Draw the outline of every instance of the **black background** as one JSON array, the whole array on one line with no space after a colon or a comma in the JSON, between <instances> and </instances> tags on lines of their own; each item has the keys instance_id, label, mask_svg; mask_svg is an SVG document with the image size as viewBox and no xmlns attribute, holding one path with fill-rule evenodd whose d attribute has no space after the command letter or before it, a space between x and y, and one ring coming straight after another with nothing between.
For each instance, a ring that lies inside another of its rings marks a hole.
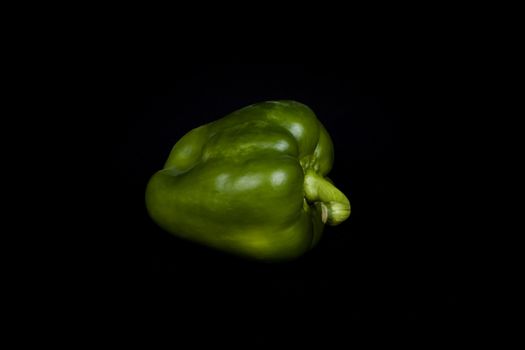
<instances>
[{"instance_id":1,"label":"black background","mask_svg":"<svg viewBox=\"0 0 525 350\"><path fill-rule=\"evenodd\" d=\"M343 334L359 323L383 322L394 327L409 327L420 324L454 327L461 325L463 316L459 290L462 276L460 253L464 243L453 220L454 208L449 202L459 194L449 187L455 160L447 157L447 142L443 134L442 116L457 113L457 81L423 67L401 67L385 70L342 63L324 64L178 64L168 73L135 74L131 71L100 83L101 99L96 101L96 107L80 126L84 133L92 133L91 146L87 147L90 181L84 188L90 212L81 214L87 231L93 223L96 228L93 242L99 251L87 262L100 269L93 292L104 307L104 318L111 324L140 324L159 321L169 329L181 321L189 329L232 327L243 324L259 337L272 334L317 334L321 329L331 334ZM313 109L332 137L335 150L335 162L330 178L350 199L352 210L350 219L336 227L327 226L322 239L316 248L296 261L276 264L256 263L221 253L173 237L161 230L148 218L144 203L144 191L149 177L162 166L173 144L192 128L214 120L248 104L273 99L294 99Z\"/></svg>"}]
</instances>

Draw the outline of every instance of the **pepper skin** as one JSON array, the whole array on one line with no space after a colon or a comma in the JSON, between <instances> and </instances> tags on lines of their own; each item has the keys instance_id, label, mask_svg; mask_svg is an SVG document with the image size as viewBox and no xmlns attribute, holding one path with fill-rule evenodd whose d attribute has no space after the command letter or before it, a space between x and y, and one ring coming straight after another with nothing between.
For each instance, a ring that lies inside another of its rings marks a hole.
<instances>
[{"instance_id":1,"label":"pepper skin","mask_svg":"<svg viewBox=\"0 0 525 350\"><path fill-rule=\"evenodd\" d=\"M336 225L347 219L350 214L350 203L343 193L336 188L326 176L333 164L333 146L329 135L310 108L303 104L293 101L269 101L250 105L215 121L191 130L175 144L163 168L152 176L146 190L146 207L151 218L163 229L179 237L245 257L266 261L279 261L297 258L315 246L321 236L325 223Z\"/></svg>"}]
</instances>

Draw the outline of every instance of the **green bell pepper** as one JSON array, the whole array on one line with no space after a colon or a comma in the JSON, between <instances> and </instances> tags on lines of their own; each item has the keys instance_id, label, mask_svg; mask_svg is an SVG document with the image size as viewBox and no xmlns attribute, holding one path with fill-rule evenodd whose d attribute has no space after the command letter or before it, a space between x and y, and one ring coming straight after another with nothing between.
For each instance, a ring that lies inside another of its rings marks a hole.
<instances>
[{"instance_id":1,"label":"green bell pepper","mask_svg":"<svg viewBox=\"0 0 525 350\"><path fill-rule=\"evenodd\" d=\"M236 111L218 120L191 130L175 144L163 168L152 176L146 190L146 206L150 216L161 228L179 237L242 256L267 261L289 260L298 257L316 245L320 238L325 224L336 225L347 219L350 214L350 203L343 193L336 188L326 176L333 164L333 146L329 135L310 108L303 104L293 101L269 101L251 105Z\"/></svg>"}]
</instances>

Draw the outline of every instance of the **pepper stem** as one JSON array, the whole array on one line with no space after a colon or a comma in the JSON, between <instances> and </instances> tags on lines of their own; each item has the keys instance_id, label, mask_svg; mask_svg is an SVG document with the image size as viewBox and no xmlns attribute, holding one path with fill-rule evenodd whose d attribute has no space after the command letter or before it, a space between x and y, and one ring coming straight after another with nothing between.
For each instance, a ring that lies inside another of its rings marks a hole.
<instances>
[{"instance_id":1,"label":"pepper stem","mask_svg":"<svg viewBox=\"0 0 525 350\"><path fill-rule=\"evenodd\" d=\"M305 174L304 183L305 196L309 203L321 202L322 212L322 222L333 226L338 225L349 217L351 210L350 203L346 196L331 183L323 177L319 175L312 170L308 169Z\"/></svg>"}]
</instances>

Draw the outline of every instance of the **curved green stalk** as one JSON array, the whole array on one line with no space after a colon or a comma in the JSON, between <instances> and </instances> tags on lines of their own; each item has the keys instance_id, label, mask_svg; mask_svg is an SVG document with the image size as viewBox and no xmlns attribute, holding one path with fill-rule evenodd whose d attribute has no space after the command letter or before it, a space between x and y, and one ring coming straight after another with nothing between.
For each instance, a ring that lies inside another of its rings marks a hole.
<instances>
[{"instance_id":1,"label":"curved green stalk","mask_svg":"<svg viewBox=\"0 0 525 350\"><path fill-rule=\"evenodd\" d=\"M304 188L306 199L311 203L321 202L322 211L322 218L323 222L333 226L337 225L345 220L349 217L351 210L350 203L346 196L329 181L308 168L305 174L304 184Z\"/></svg>"}]
</instances>

